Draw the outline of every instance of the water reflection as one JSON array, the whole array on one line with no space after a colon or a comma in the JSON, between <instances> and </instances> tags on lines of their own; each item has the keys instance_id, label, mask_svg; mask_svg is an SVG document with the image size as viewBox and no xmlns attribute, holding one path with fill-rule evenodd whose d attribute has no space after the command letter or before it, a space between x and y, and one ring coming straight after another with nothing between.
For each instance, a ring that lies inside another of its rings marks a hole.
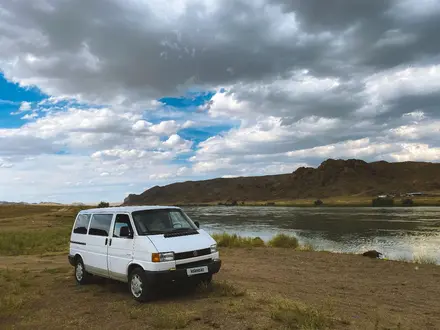
<instances>
[{"instance_id":1,"label":"water reflection","mask_svg":"<svg viewBox=\"0 0 440 330\"><path fill-rule=\"evenodd\" d=\"M246 236L259 236L267 241L276 233L283 232L295 235L301 243L310 243L319 249L337 252L362 252L368 249L376 249L384 253L387 258L394 259L410 259L418 255L428 256L437 259L440 263L440 208L431 207L417 208L305 208L280 207L186 207L185 210L191 218L200 222L203 228L212 233L225 231Z\"/></svg>"}]
</instances>

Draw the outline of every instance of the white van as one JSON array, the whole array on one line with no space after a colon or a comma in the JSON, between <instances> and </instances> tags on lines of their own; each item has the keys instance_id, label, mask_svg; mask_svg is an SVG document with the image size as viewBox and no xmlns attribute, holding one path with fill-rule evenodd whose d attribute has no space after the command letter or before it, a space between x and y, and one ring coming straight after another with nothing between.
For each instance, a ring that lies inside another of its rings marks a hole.
<instances>
[{"instance_id":1,"label":"white van","mask_svg":"<svg viewBox=\"0 0 440 330\"><path fill-rule=\"evenodd\" d=\"M221 266L221 262L217 248L216 242L209 234L199 227L199 223L191 220L179 207L159 206L138 206L134 207L124 207L102 208L83 210L78 213L71 232L70 247L68 258L71 265L75 267L75 277L78 284L85 284L91 275L106 277L128 283L133 299L140 301L146 301L153 297L154 290L159 284L179 281L202 282L210 282L213 274L218 273Z\"/></svg>"}]
</instances>

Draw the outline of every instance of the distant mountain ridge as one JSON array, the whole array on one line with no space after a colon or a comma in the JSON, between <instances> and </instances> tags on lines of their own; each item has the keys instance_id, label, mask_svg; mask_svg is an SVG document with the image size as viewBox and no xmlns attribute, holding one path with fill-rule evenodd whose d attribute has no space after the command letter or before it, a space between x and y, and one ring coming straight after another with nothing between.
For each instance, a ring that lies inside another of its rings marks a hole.
<instances>
[{"instance_id":1,"label":"distant mountain ridge","mask_svg":"<svg viewBox=\"0 0 440 330\"><path fill-rule=\"evenodd\" d=\"M189 181L170 184L162 187L155 186L139 195L131 194L125 199L123 205L168 204L197 204L232 201L243 202L250 201L255 202L260 201L291 200L309 198L324 198L342 196L374 196L382 194L397 194L422 191L420 192L440 191L440 163L416 162L408 162L392 163L381 161L368 163L359 159L340 160L328 159L316 168L308 168L302 167L290 174L286 174L251 177L219 178L200 181Z\"/></svg>"}]
</instances>

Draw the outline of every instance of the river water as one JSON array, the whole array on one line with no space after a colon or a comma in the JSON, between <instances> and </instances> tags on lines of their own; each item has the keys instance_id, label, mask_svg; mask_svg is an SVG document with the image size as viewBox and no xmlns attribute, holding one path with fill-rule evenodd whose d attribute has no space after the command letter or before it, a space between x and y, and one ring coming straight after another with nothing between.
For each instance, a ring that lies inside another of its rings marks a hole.
<instances>
[{"instance_id":1,"label":"river water","mask_svg":"<svg viewBox=\"0 0 440 330\"><path fill-rule=\"evenodd\" d=\"M350 252L359 253L371 249L375 249L383 253L386 258L399 260L404 259L409 260L419 256L433 258L440 264L440 208L432 207L392 208L370 208L366 207L352 208L347 207L337 208L264 207L247 207L243 206L235 207L213 206L215 207L185 207L184 210L192 219L200 222L202 228L211 233L236 233L243 236L260 237L264 240L268 240L277 233L286 233L296 236L301 244L310 243L318 250L323 250L335 252Z\"/></svg>"}]
</instances>

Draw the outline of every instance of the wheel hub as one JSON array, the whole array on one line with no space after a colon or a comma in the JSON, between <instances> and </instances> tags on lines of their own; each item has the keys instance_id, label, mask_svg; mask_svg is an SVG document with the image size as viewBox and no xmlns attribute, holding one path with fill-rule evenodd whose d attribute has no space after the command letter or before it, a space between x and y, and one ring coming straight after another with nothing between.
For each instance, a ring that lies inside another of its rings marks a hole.
<instances>
[{"instance_id":1,"label":"wheel hub","mask_svg":"<svg viewBox=\"0 0 440 330\"><path fill-rule=\"evenodd\" d=\"M132 277L131 284L131 290L133 295L137 298L141 296L142 292L142 281L139 275L137 274L136 274Z\"/></svg>"},{"instance_id":2,"label":"wheel hub","mask_svg":"<svg viewBox=\"0 0 440 330\"><path fill-rule=\"evenodd\" d=\"M76 269L76 277L78 281L81 281L83 277L83 267L81 263L78 263Z\"/></svg>"}]
</instances>

